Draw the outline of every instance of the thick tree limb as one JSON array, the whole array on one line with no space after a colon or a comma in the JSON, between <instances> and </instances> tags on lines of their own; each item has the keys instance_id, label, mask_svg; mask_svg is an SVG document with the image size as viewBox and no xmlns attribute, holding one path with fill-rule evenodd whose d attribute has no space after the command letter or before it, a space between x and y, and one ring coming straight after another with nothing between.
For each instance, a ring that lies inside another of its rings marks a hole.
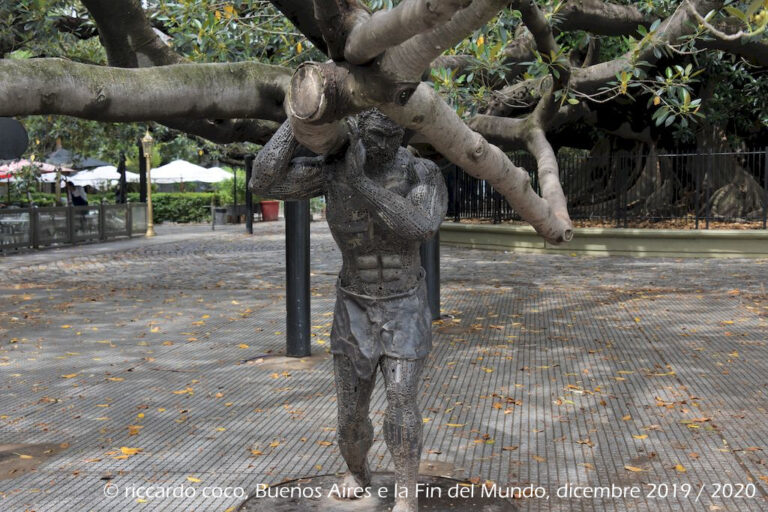
<instances>
[{"instance_id":1,"label":"thick tree limb","mask_svg":"<svg viewBox=\"0 0 768 512\"><path fill-rule=\"evenodd\" d=\"M101 41L106 50L110 64L119 67L137 67L156 66L181 63L185 60L170 48L157 36L147 18L142 7L141 0L82 0L85 6L93 17L98 27Z\"/></svg>"},{"instance_id":2,"label":"thick tree limb","mask_svg":"<svg viewBox=\"0 0 768 512\"><path fill-rule=\"evenodd\" d=\"M762 67L768 67L768 44L760 40L745 38L744 39L735 41L718 39L710 40L701 40L696 43L696 47L722 51L743 57Z\"/></svg>"},{"instance_id":3,"label":"thick tree limb","mask_svg":"<svg viewBox=\"0 0 768 512\"><path fill-rule=\"evenodd\" d=\"M344 60L345 43L354 26L369 17L369 10L358 0L312 0L316 24L319 29L326 44L328 56L335 61L340 61Z\"/></svg>"},{"instance_id":4,"label":"thick tree limb","mask_svg":"<svg viewBox=\"0 0 768 512\"><path fill-rule=\"evenodd\" d=\"M314 14L314 6L312 0L270 0L270 3L286 16L294 25L300 31L312 42L314 46L324 53L328 55L328 49L321 31L316 22Z\"/></svg>"},{"instance_id":5,"label":"thick tree limb","mask_svg":"<svg viewBox=\"0 0 768 512\"><path fill-rule=\"evenodd\" d=\"M522 15L523 22L530 32L535 42L537 49L544 59L551 62L551 55L555 54L559 52L559 46L555 40L551 25L542 12L534 0L520 0L518 7Z\"/></svg>"},{"instance_id":6,"label":"thick tree limb","mask_svg":"<svg viewBox=\"0 0 768 512\"><path fill-rule=\"evenodd\" d=\"M694 17L698 23L707 29L708 33L714 37L714 40L704 40L700 42L700 46L724 51L752 59L758 64L762 66L768 66L768 45L760 39L762 35L753 35L742 30L734 30L730 26L726 26L721 29L713 25L706 20L703 15L698 12L693 4L688 0L684 0L685 5L690 15Z\"/></svg>"},{"instance_id":7,"label":"thick tree limb","mask_svg":"<svg viewBox=\"0 0 768 512\"><path fill-rule=\"evenodd\" d=\"M598 35L615 36L636 34L638 26L649 27L653 21L650 15L643 14L638 8L632 5L621 5L599 0L571 0L566 2L560 10L554 17L553 22L556 30L564 32L582 30Z\"/></svg>"},{"instance_id":8,"label":"thick tree limb","mask_svg":"<svg viewBox=\"0 0 768 512\"><path fill-rule=\"evenodd\" d=\"M109 63L114 66L130 68L179 64L185 62L183 58L166 45L152 28L142 8L141 0L83 0L84 4L94 18L99 29L100 38L107 52ZM169 127L206 138L219 143L243 141L243 137L253 136L252 142L262 142L264 137L263 132L271 125L252 119L224 120L195 120L190 118L183 121L179 120L170 123L164 122Z\"/></svg>"},{"instance_id":9,"label":"thick tree limb","mask_svg":"<svg viewBox=\"0 0 768 512\"><path fill-rule=\"evenodd\" d=\"M661 23L653 40L636 51L632 50L613 60L581 68L572 68L569 85L570 89L586 95L593 94L610 82L615 80L617 74L632 67L634 62L644 61L653 64L658 60L654 54L654 47L670 44L677 44L683 36L692 34L697 28L691 22L693 18L685 7L681 6L671 15ZM495 92L496 98L489 107L485 114L496 115L510 115L516 110L530 111L547 89L541 85L541 78L536 78L509 86ZM721 3L713 0L696 0L694 3L698 12L707 12Z\"/></svg>"},{"instance_id":10,"label":"thick tree limb","mask_svg":"<svg viewBox=\"0 0 768 512\"><path fill-rule=\"evenodd\" d=\"M528 132L526 139L528 151L535 157L537 164L537 174L542 197L554 212L567 212L567 202L561 186L559 175L559 168L556 155L551 145L547 139L545 131L542 128L538 127Z\"/></svg>"},{"instance_id":11,"label":"thick tree limb","mask_svg":"<svg viewBox=\"0 0 768 512\"><path fill-rule=\"evenodd\" d=\"M191 120L200 118L227 119L239 117L279 120L285 119L282 104L290 79L290 72L284 68L252 62L225 64L183 64L159 67L132 69L87 65L59 59L29 59L25 60L0 60L0 97L5 98L0 104L0 115L59 114L104 121L128 122L175 118Z\"/></svg>"},{"instance_id":12,"label":"thick tree limb","mask_svg":"<svg viewBox=\"0 0 768 512\"><path fill-rule=\"evenodd\" d=\"M584 68L573 69L571 87L585 94L591 94L608 82L615 80L616 74L631 67L633 62L645 61L652 64L658 60L654 55L654 47L670 44L677 44L682 37L694 33L696 29L695 23L691 23L692 17L685 7L680 6L676 11L661 23L652 42L637 51L630 51L616 59ZM706 13L721 2L710 0L696 0L694 4L697 11Z\"/></svg>"},{"instance_id":13,"label":"thick tree limb","mask_svg":"<svg viewBox=\"0 0 768 512\"><path fill-rule=\"evenodd\" d=\"M411 38L399 45L388 49L383 55L380 62L380 68L385 74L389 74L401 81L412 81L416 82L430 63L447 49L453 46L465 38L475 30L483 26L499 12L504 6L508 4L510 0L475 0L468 7L459 11L447 22L439 25L430 31L422 33Z\"/></svg>"},{"instance_id":14,"label":"thick tree limb","mask_svg":"<svg viewBox=\"0 0 768 512\"><path fill-rule=\"evenodd\" d=\"M389 48L393 47L422 32L429 30L439 23L447 21L459 10L465 8L472 0L406 0L392 9L374 12L372 16L356 24L347 38L344 52L345 60L351 64L358 65L368 62Z\"/></svg>"},{"instance_id":15,"label":"thick tree limb","mask_svg":"<svg viewBox=\"0 0 768 512\"><path fill-rule=\"evenodd\" d=\"M500 193L504 196L525 221L529 222L543 238L553 243L560 243L572 239L572 228L559 182L551 179L551 173L546 168L542 183L542 197L538 196L530 186L530 178L527 172L513 164L499 148L488 143L480 134L473 132L437 94L428 84L422 83L405 106L381 105L382 110L404 127L417 131L423 136L444 156L473 176L486 180Z\"/></svg>"},{"instance_id":16,"label":"thick tree limb","mask_svg":"<svg viewBox=\"0 0 768 512\"><path fill-rule=\"evenodd\" d=\"M237 142L251 142L261 144L267 143L280 125L278 122L265 120L251 119L216 120L204 119L156 119L161 123L170 128L194 135L202 137L215 143L226 144Z\"/></svg>"},{"instance_id":17,"label":"thick tree limb","mask_svg":"<svg viewBox=\"0 0 768 512\"><path fill-rule=\"evenodd\" d=\"M512 81L526 71L527 66L522 65L523 62L529 62L535 59L534 50L535 44L529 31L524 31L519 35L504 48L502 62L508 69L504 78L505 82ZM457 77L466 72L475 59L471 55L442 55L433 60L430 66L430 70L444 68L455 70ZM502 86L502 81L491 81L488 86L493 89ZM485 81L488 77L484 71L475 69L476 76L481 76ZM430 74L426 71L421 80L428 80Z\"/></svg>"},{"instance_id":18,"label":"thick tree limb","mask_svg":"<svg viewBox=\"0 0 768 512\"><path fill-rule=\"evenodd\" d=\"M476 115L467 122L468 126L484 136L492 143L506 150L528 149L527 138L530 132L540 129L548 130L555 127L561 127L581 119L589 117L590 109L583 101L576 105L567 105L560 107L554 115L549 115L542 122L542 118L535 116L536 110L532 113L525 117L514 118L491 115Z\"/></svg>"}]
</instances>

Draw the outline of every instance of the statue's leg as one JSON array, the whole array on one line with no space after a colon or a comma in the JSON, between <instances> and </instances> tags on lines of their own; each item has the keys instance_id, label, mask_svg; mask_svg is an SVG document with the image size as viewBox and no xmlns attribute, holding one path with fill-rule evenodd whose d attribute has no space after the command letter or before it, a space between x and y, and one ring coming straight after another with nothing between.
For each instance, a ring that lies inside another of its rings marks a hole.
<instances>
[{"instance_id":1,"label":"statue's leg","mask_svg":"<svg viewBox=\"0 0 768 512\"><path fill-rule=\"evenodd\" d=\"M338 422L337 438L341 453L347 464L354 480L345 482L345 486L352 486L369 487L371 479L370 470L367 461L367 455L373 440L373 428L369 415L370 398L375 385L375 372L369 380L362 379L358 376L352 363L346 355L334 354L335 383L337 396Z\"/></svg>"},{"instance_id":2,"label":"statue's leg","mask_svg":"<svg viewBox=\"0 0 768 512\"><path fill-rule=\"evenodd\" d=\"M395 482L399 490L395 494L396 500L393 512L414 512L418 510L417 489L419 464L422 448L422 428L423 422L417 401L417 392L425 360L408 360L383 357L381 364L381 370L385 380L388 405L384 423L384 436L395 466ZM404 493L403 489L407 489L407 497Z\"/></svg>"}]
</instances>

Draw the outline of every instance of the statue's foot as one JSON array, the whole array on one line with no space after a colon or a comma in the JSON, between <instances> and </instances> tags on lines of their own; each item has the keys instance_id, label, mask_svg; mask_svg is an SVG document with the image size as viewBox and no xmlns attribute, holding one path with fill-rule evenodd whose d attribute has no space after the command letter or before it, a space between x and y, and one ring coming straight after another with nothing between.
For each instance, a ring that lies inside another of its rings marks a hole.
<instances>
[{"instance_id":1,"label":"statue's foot","mask_svg":"<svg viewBox=\"0 0 768 512\"><path fill-rule=\"evenodd\" d=\"M340 498L353 500L361 498L365 496L365 488L370 486L370 476L369 471L365 474L358 476L350 473L345 476L339 486L341 495Z\"/></svg>"},{"instance_id":2,"label":"statue's foot","mask_svg":"<svg viewBox=\"0 0 768 512\"><path fill-rule=\"evenodd\" d=\"M404 498L396 499L395 504L391 512L418 512L418 502L416 499Z\"/></svg>"}]
</instances>

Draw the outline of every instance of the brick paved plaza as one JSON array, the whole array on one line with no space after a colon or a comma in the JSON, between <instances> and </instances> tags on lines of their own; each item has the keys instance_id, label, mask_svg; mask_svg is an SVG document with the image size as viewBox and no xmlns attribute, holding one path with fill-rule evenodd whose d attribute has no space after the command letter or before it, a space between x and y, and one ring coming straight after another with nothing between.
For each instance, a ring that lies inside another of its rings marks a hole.
<instances>
[{"instance_id":1,"label":"brick paved plaza","mask_svg":"<svg viewBox=\"0 0 768 512\"><path fill-rule=\"evenodd\" d=\"M237 225L211 232L207 226L159 227L159 237L0 257L0 511L233 511L242 500L235 497L201 497L203 487L254 490L255 486L344 470L335 440L335 410L329 342L334 280L341 260L325 223L312 224L312 357L302 360L284 359L284 248L282 223L261 223L250 237ZM768 509L768 290L768 260L637 259L514 254L442 248L443 320L434 324L435 348L429 359L421 399L425 437L422 473L506 485L546 487L551 499L517 499L520 510L711 510L756 511ZM569 483L581 486L637 486L663 496L609 500L556 498L557 488ZM392 471L381 433L384 396L378 388L372 406L377 439L370 456L376 471ZM195 488L196 496L144 499L124 493L148 485ZM120 494L105 497L105 483Z\"/></svg>"}]
</instances>

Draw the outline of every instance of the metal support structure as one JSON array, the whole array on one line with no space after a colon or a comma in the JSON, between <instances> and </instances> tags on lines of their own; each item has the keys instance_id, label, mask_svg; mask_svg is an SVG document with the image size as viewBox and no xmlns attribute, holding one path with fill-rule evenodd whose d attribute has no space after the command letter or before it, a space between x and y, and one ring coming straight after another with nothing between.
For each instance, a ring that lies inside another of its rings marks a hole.
<instances>
[{"instance_id":1,"label":"metal support structure","mask_svg":"<svg viewBox=\"0 0 768 512\"><path fill-rule=\"evenodd\" d=\"M98 220L99 240L103 241L107 239L106 232L105 233L106 227L105 218L106 214L104 206L104 202L103 197L99 204L98 216Z\"/></svg>"},{"instance_id":2,"label":"metal support structure","mask_svg":"<svg viewBox=\"0 0 768 512\"><path fill-rule=\"evenodd\" d=\"M286 230L286 278L287 326L287 338L286 355L292 357L305 357L311 355L310 338L310 270L309 259L310 255L309 238L310 214L308 199L298 201L285 201L284 207Z\"/></svg>"},{"instance_id":3,"label":"metal support structure","mask_svg":"<svg viewBox=\"0 0 768 512\"><path fill-rule=\"evenodd\" d=\"M152 150L155 142L150 133L148 129L141 141L143 155L146 161L145 167L146 171L147 191L146 202L147 206L146 221L147 226L146 237L154 237L155 235L152 199L151 166Z\"/></svg>"},{"instance_id":4,"label":"metal support structure","mask_svg":"<svg viewBox=\"0 0 768 512\"><path fill-rule=\"evenodd\" d=\"M499 193L494 190L493 193L493 215L492 224L500 224L502 219L501 218L501 207L502 197Z\"/></svg>"},{"instance_id":5,"label":"metal support structure","mask_svg":"<svg viewBox=\"0 0 768 512\"><path fill-rule=\"evenodd\" d=\"M460 186L459 181L461 177L459 167L453 164L453 192L452 196L454 212L453 222L460 222L461 219L460 214L461 207L460 194Z\"/></svg>"},{"instance_id":6,"label":"metal support structure","mask_svg":"<svg viewBox=\"0 0 768 512\"><path fill-rule=\"evenodd\" d=\"M764 183L763 187L764 191L763 214L763 221L762 226L765 230L768 226L768 146L764 148L763 159L763 181Z\"/></svg>"},{"instance_id":7,"label":"metal support structure","mask_svg":"<svg viewBox=\"0 0 768 512\"><path fill-rule=\"evenodd\" d=\"M695 229L699 230L700 206L700 200L702 176L704 172L703 156L699 155L696 158L696 171L694 179L695 180L694 203Z\"/></svg>"},{"instance_id":8,"label":"metal support structure","mask_svg":"<svg viewBox=\"0 0 768 512\"><path fill-rule=\"evenodd\" d=\"M39 246L38 228L39 220L38 210L36 206L32 206L30 210L29 219L30 219L29 226L30 231L29 234L29 239L33 248L38 250Z\"/></svg>"},{"instance_id":9,"label":"metal support structure","mask_svg":"<svg viewBox=\"0 0 768 512\"><path fill-rule=\"evenodd\" d=\"M421 263L426 273L426 281L428 300L433 320L437 320L441 318L440 303L440 260L439 231L433 237L423 242L420 249Z\"/></svg>"},{"instance_id":10,"label":"metal support structure","mask_svg":"<svg viewBox=\"0 0 768 512\"><path fill-rule=\"evenodd\" d=\"M139 161L139 203L146 203L147 193L146 159L145 158L141 142L139 139L138 143Z\"/></svg>"},{"instance_id":11,"label":"metal support structure","mask_svg":"<svg viewBox=\"0 0 768 512\"><path fill-rule=\"evenodd\" d=\"M215 229L215 202L214 197L212 194L210 207L211 219L211 230L214 231Z\"/></svg>"},{"instance_id":12,"label":"metal support structure","mask_svg":"<svg viewBox=\"0 0 768 512\"><path fill-rule=\"evenodd\" d=\"M714 160L715 156L710 148L710 151L708 157L708 171L704 178L704 185L706 188L706 195L707 199L705 205L705 229L709 229L711 213L712 196L711 183L711 178L714 167Z\"/></svg>"},{"instance_id":13,"label":"metal support structure","mask_svg":"<svg viewBox=\"0 0 768 512\"><path fill-rule=\"evenodd\" d=\"M115 202L121 204L126 203L127 199L127 191L126 168L126 159L125 154L122 150L119 155L118 172L120 177L118 187L118 200Z\"/></svg>"},{"instance_id":14,"label":"metal support structure","mask_svg":"<svg viewBox=\"0 0 768 512\"><path fill-rule=\"evenodd\" d=\"M237 169L234 169L233 176L233 209L234 223L239 224L238 206L237 197Z\"/></svg>"},{"instance_id":15,"label":"metal support structure","mask_svg":"<svg viewBox=\"0 0 768 512\"><path fill-rule=\"evenodd\" d=\"M128 238L131 238L133 235L133 209L130 203L127 202L123 204L127 205L126 206L125 214L126 230Z\"/></svg>"},{"instance_id":16,"label":"metal support structure","mask_svg":"<svg viewBox=\"0 0 768 512\"><path fill-rule=\"evenodd\" d=\"M253 234L253 196L249 186L252 173L252 165L255 157L252 153L245 156L245 191L246 213L246 230L249 234Z\"/></svg>"}]
</instances>

